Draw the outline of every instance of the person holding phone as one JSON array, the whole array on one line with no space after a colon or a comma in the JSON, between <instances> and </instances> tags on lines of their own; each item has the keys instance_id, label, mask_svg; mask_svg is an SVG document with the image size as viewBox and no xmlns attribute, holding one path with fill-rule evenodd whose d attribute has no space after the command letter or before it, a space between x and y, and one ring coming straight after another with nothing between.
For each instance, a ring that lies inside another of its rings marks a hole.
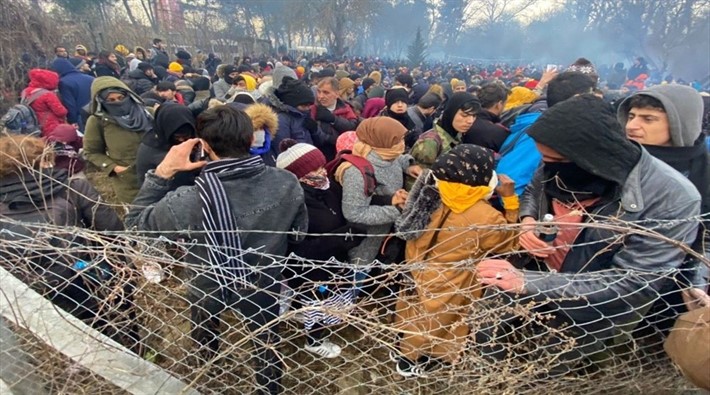
<instances>
[{"instance_id":1,"label":"person holding phone","mask_svg":"<svg viewBox=\"0 0 710 395\"><path fill-rule=\"evenodd\" d=\"M227 309L238 309L254 339L251 359L255 362L256 380L259 393L275 394L281 392L282 363L275 349L279 341L278 323L279 305L278 297L283 279L282 266L274 264L273 256L286 256L289 242L300 243L308 227L308 218L303 189L291 172L264 165L262 157L250 155L254 134L252 120L242 111L225 104L205 111L198 116L196 126L197 137L172 146L156 169L148 171L144 182L125 221L128 228L135 228L153 237L162 236L175 241L185 238L195 241L188 246L184 260L188 266L187 298L190 304L192 327L191 332L199 364L205 364L220 354L221 314ZM177 174L202 169L193 186L184 186L172 192L172 183ZM193 162L190 157L194 147L201 143L210 161Z\"/></svg>"}]
</instances>

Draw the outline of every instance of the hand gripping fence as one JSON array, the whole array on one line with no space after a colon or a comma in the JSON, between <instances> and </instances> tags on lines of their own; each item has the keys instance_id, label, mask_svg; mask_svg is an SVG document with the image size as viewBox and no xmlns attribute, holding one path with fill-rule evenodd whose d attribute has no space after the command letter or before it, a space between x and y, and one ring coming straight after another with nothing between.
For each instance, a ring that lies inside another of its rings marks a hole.
<instances>
[{"instance_id":1,"label":"hand gripping fence","mask_svg":"<svg viewBox=\"0 0 710 395\"><path fill-rule=\"evenodd\" d=\"M47 225L21 224L31 229L31 236L11 235L12 219L4 218L0 266L0 393L173 394L245 394L274 387L284 394L353 394L586 393L678 393L692 389L663 351L664 337L684 304L677 291L684 269L659 272L604 270L580 274L541 273L561 278L555 299L539 294L506 294L494 288L482 288L476 281L458 282L453 274L473 273L479 260L441 263L434 256L424 261L385 265L376 261L364 267L336 261L313 261L294 256L277 256L256 249L238 252L258 255L283 274L261 290L255 283L225 298L223 273L216 273L209 259L189 258L198 243L167 234L141 234L131 231L109 233ZM610 230L609 244L624 243L627 235L654 237L654 230L672 223L619 223L610 218L584 225ZM339 347L339 355L331 358L305 348L313 337ZM419 377L405 378L397 372L396 361L404 355L417 361ZM584 291L584 284L596 281L604 285L605 298ZM261 268L244 266L247 278L265 275ZM515 260L519 253L485 255L489 258ZM217 288L206 290L198 284L204 277ZM619 283L642 284L633 290L616 287ZM269 388L263 381L281 376L279 382ZM519 223L488 228L520 229ZM422 273L433 273L423 284ZM658 236L658 243L675 243Z\"/></svg>"}]
</instances>

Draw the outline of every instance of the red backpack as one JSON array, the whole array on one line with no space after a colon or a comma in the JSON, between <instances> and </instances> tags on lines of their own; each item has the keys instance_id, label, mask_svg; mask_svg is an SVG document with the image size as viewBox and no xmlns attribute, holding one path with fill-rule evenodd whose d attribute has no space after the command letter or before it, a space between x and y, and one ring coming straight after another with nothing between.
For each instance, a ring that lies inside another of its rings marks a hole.
<instances>
[{"instance_id":1,"label":"red backpack","mask_svg":"<svg viewBox=\"0 0 710 395\"><path fill-rule=\"evenodd\" d=\"M362 157L354 155L350 150L343 150L337 154L335 158L326 164L325 168L330 178L333 178L336 171L342 163L347 162L360 171L363 177L364 183L364 192L366 196L372 196L375 192L377 184L374 167L368 160Z\"/></svg>"}]
</instances>

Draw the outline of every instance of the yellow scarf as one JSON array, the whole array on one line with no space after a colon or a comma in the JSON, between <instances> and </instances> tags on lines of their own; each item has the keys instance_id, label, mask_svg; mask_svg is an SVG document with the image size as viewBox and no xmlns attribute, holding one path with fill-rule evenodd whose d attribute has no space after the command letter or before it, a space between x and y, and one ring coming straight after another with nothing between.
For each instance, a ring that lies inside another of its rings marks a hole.
<instances>
[{"instance_id":1,"label":"yellow scarf","mask_svg":"<svg viewBox=\"0 0 710 395\"><path fill-rule=\"evenodd\" d=\"M442 201L445 205L451 209L454 213L459 214L465 211L479 201L487 197L492 190L489 186L477 186L473 187L465 184L438 180L438 187Z\"/></svg>"},{"instance_id":2,"label":"yellow scarf","mask_svg":"<svg viewBox=\"0 0 710 395\"><path fill-rule=\"evenodd\" d=\"M357 141L354 145L353 150L353 154L366 159L369 153L373 151L384 160L389 161L395 160L397 158L402 155L405 149L404 139L391 148L375 148L361 141ZM336 170L335 175L335 180L342 185L342 180L345 170L346 170L353 165L345 160Z\"/></svg>"}]
</instances>

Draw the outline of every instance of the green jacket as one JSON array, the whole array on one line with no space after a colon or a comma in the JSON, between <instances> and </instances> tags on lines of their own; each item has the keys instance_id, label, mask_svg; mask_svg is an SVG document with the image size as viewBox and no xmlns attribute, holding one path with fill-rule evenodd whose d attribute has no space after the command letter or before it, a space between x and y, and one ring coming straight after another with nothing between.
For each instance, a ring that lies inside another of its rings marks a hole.
<instances>
[{"instance_id":1,"label":"green jacket","mask_svg":"<svg viewBox=\"0 0 710 395\"><path fill-rule=\"evenodd\" d=\"M87 160L105 172L109 177L118 200L124 203L130 203L137 193L139 188L135 165L138 150L143 134L124 129L111 118L99 111L97 97L102 90L109 88L120 88L126 90L131 95L142 102L142 100L121 81L112 77L100 77L95 79L91 87L91 114L86 125L83 146ZM128 167L123 173L116 174L113 169L118 165Z\"/></svg>"},{"instance_id":2,"label":"green jacket","mask_svg":"<svg viewBox=\"0 0 710 395\"><path fill-rule=\"evenodd\" d=\"M435 162L439 155L447 152L454 147L461 143L460 133L454 138L442 128L435 124L433 129L421 135L414 145L411 150L411 154L414 158L416 163L424 168L430 168ZM438 139L432 133L438 134Z\"/></svg>"}]
</instances>

